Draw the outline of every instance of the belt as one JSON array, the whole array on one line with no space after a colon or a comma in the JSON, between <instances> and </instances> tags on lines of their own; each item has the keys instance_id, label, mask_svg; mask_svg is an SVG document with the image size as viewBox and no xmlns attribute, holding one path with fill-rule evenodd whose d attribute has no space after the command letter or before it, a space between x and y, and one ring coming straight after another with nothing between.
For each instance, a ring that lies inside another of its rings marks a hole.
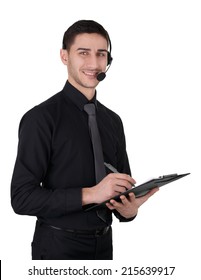
<instances>
[{"instance_id":1,"label":"belt","mask_svg":"<svg viewBox=\"0 0 201 280\"><path fill-rule=\"evenodd\" d=\"M96 237L105 235L109 230L111 227L112 226L108 226L100 229L90 230L78 230L63 228L58 227L44 223L45 222L38 221L39 225L40 225L56 230L63 231L69 233L75 234L76 235L80 235L91 236Z\"/></svg>"}]
</instances>

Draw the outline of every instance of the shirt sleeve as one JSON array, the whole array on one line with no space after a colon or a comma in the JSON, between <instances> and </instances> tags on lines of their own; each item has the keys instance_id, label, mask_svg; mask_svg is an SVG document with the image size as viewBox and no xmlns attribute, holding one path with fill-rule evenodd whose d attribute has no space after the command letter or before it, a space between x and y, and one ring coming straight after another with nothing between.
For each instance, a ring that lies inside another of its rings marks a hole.
<instances>
[{"instance_id":1,"label":"shirt sleeve","mask_svg":"<svg viewBox=\"0 0 201 280\"><path fill-rule=\"evenodd\" d=\"M131 175L131 172L128 157L126 149L126 143L124 131L123 124L120 118L119 119L120 123L119 128L118 146L117 159L117 169L119 172ZM136 216L132 217L128 219L120 215L120 214L118 211L114 210L113 212L116 217L117 218L118 218L120 222L128 222L134 220Z\"/></svg>"},{"instance_id":2,"label":"shirt sleeve","mask_svg":"<svg viewBox=\"0 0 201 280\"><path fill-rule=\"evenodd\" d=\"M48 166L51 155L51 141L52 137L51 124L51 120L47 121L42 113L38 110L33 110L33 109L25 114L20 122L19 131L19 139L17 156L13 173L11 184L11 203L14 210L17 214L47 217L59 217L71 212L81 210L82 206L81 199L81 188L62 188L52 189L47 187L43 187L42 183L48 170Z\"/></svg>"},{"instance_id":3,"label":"shirt sleeve","mask_svg":"<svg viewBox=\"0 0 201 280\"><path fill-rule=\"evenodd\" d=\"M119 129L118 145L117 156L117 170L122 173L125 173L131 175L130 164L129 166L129 161L126 148L126 141L125 137L123 124L120 118L119 117L120 122Z\"/></svg>"}]
</instances>

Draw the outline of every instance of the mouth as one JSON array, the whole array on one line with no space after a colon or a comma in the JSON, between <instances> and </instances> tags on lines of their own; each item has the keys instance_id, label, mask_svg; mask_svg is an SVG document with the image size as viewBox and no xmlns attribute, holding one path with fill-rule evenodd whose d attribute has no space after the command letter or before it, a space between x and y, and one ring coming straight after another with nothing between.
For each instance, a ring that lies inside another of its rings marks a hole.
<instances>
[{"instance_id":1,"label":"mouth","mask_svg":"<svg viewBox=\"0 0 201 280\"><path fill-rule=\"evenodd\" d=\"M97 71L83 70L85 71L82 71L84 75L90 78L96 78L99 72Z\"/></svg>"}]
</instances>

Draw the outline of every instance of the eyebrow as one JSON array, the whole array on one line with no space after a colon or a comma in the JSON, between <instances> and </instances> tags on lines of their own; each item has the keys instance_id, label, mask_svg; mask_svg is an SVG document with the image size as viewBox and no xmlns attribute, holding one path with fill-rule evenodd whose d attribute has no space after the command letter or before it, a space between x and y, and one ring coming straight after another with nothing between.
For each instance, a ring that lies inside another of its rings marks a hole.
<instances>
[{"instance_id":1,"label":"eyebrow","mask_svg":"<svg viewBox=\"0 0 201 280\"><path fill-rule=\"evenodd\" d=\"M89 48L78 48L77 51L81 51L79 50L86 51L91 51L91 49ZM109 52L105 49L99 49L96 51L101 52Z\"/></svg>"}]
</instances>

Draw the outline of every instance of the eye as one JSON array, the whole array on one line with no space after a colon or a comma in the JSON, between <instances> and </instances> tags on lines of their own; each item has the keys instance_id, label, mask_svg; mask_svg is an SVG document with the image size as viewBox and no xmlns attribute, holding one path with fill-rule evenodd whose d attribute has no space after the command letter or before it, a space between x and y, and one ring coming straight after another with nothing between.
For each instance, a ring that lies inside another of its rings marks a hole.
<instances>
[{"instance_id":1,"label":"eye","mask_svg":"<svg viewBox=\"0 0 201 280\"><path fill-rule=\"evenodd\" d=\"M107 55L103 52L101 52L97 54L99 55L97 56L101 57L105 57Z\"/></svg>"},{"instance_id":2,"label":"eye","mask_svg":"<svg viewBox=\"0 0 201 280\"><path fill-rule=\"evenodd\" d=\"M81 51L83 52L78 53L83 56L87 56L89 53L86 51Z\"/></svg>"}]
</instances>

